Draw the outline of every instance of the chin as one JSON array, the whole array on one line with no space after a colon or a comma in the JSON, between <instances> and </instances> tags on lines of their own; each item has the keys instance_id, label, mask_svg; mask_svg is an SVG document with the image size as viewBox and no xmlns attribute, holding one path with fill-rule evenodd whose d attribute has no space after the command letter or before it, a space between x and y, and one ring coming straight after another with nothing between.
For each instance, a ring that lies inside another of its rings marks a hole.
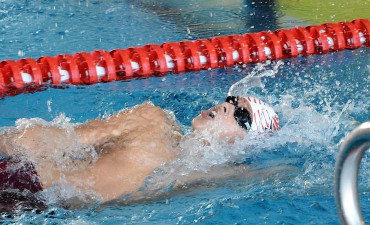
<instances>
[{"instance_id":1,"label":"chin","mask_svg":"<svg viewBox=\"0 0 370 225\"><path fill-rule=\"evenodd\" d=\"M193 131L197 129L195 127L194 124L194 119L192 122L192 127Z\"/></svg>"},{"instance_id":2,"label":"chin","mask_svg":"<svg viewBox=\"0 0 370 225\"><path fill-rule=\"evenodd\" d=\"M192 125L193 131L198 129L198 125L197 127L198 123L198 117L195 117L192 121Z\"/></svg>"},{"instance_id":3,"label":"chin","mask_svg":"<svg viewBox=\"0 0 370 225\"><path fill-rule=\"evenodd\" d=\"M193 119L192 122L192 126L193 130L203 130L207 127L204 120L201 116L202 115L199 115Z\"/></svg>"}]
</instances>

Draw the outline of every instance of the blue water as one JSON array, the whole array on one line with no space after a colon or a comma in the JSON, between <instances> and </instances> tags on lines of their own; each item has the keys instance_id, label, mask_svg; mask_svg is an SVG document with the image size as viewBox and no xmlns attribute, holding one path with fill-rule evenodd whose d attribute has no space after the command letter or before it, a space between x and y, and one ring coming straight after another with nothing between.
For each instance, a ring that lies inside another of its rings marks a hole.
<instances>
[{"instance_id":1,"label":"blue water","mask_svg":"<svg viewBox=\"0 0 370 225\"><path fill-rule=\"evenodd\" d=\"M20 205L14 212L1 212L0 223L11 224L205 224L339 224L336 213L333 190L333 179L335 159L342 139L359 124L369 120L369 96L368 87L370 75L369 48L362 48L352 51L345 51L322 55L317 55L237 67L179 74L120 82L104 83L88 86L68 86L64 88L48 88L41 92L8 97L0 100L0 132L15 124L17 119L38 117L48 121L66 117L73 123L99 117L104 118L124 108L128 108L146 101L151 101L162 108L173 111L184 132L189 131L191 119L201 111L223 101L231 85L247 76L257 78L257 85L246 86L248 92L273 105L280 117L282 129L267 140L256 140L255 147L243 156L252 169L252 175L236 179L216 180L198 184L191 188L152 200L133 202L128 205L124 202L101 205L90 205L83 209L66 209L54 204L42 209L31 209ZM151 3L147 1L25 1L6 1L0 1L0 60L9 58L14 59L101 49L125 48L130 46L209 37L217 35L252 32L281 28L289 15L283 15L277 6L256 3L252 5L241 1L232 1L226 6L203 4L210 1L192 1L188 4L168 2ZM370 223L370 166L369 153L365 153L360 170L359 192L365 222ZM289 17L292 25L305 25L301 20Z\"/></svg>"}]
</instances>

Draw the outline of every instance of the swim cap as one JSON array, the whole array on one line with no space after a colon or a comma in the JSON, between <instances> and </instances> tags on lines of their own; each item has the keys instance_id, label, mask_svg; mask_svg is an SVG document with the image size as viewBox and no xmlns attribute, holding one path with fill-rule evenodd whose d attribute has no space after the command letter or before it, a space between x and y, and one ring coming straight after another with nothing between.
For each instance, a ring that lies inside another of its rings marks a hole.
<instances>
[{"instance_id":1,"label":"swim cap","mask_svg":"<svg viewBox=\"0 0 370 225\"><path fill-rule=\"evenodd\" d=\"M252 109L253 117L251 126L251 130L253 131L257 131L260 133L264 132L266 130L272 130L276 131L280 128L279 119L277 115L273 109L268 105L264 102L259 99L257 99L253 97L245 97L245 99L249 102Z\"/></svg>"}]
</instances>

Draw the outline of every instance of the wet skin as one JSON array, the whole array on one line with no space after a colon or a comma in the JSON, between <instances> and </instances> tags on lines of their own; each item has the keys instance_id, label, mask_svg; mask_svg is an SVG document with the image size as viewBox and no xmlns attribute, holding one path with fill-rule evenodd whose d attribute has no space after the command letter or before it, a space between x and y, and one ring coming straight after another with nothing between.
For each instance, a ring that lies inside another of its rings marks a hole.
<instances>
[{"instance_id":1,"label":"wet skin","mask_svg":"<svg viewBox=\"0 0 370 225\"><path fill-rule=\"evenodd\" d=\"M178 144L181 139L180 129L174 122L167 117L163 110L149 103L145 103L129 110L122 111L105 120L95 119L74 128L73 132L76 140L72 141L70 135L66 135L66 129L36 125L20 130L14 129L4 133L0 138L0 148L10 156L14 156L20 153L29 157L34 164L42 185L44 189L50 188L63 178L78 188L84 190L91 190L97 193L97 200L108 201L134 192L140 188L148 176L157 168L172 160L176 159L176 155L179 150ZM231 142L237 137L241 138L247 132L237 124L233 115L235 108L231 103L223 103L200 113L192 122L193 130L198 131L207 130L221 138L226 138ZM98 155L97 162L87 158L78 162L74 161L73 165L78 164L77 168L63 168L55 162L53 156L64 153L75 147L77 142L83 152L91 145ZM251 110L249 104L245 101L241 100L239 104Z\"/></svg>"}]
</instances>

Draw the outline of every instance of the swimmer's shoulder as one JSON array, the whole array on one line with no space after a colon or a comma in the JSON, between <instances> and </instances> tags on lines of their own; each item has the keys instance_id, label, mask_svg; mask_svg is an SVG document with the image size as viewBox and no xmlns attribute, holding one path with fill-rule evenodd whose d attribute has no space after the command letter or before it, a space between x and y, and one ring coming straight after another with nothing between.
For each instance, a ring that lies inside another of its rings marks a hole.
<instances>
[{"instance_id":1,"label":"swimmer's shoulder","mask_svg":"<svg viewBox=\"0 0 370 225\"><path fill-rule=\"evenodd\" d=\"M150 102L145 102L141 104L128 109L123 109L119 112L111 117L110 120L115 119L121 119L136 120L141 118L142 119L146 120L154 117L161 116L164 114L162 109L159 107Z\"/></svg>"},{"instance_id":2,"label":"swimmer's shoulder","mask_svg":"<svg viewBox=\"0 0 370 225\"><path fill-rule=\"evenodd\" d=\"M138 106L134 107L133 112L140 116L141 117L148 120L160 122L161 121L166 120L168 119L163 109L155 105L151 102L144 102L144 103Z\"/></svg>"},{"instance_id":3,"label":"swimmer's shoulder","mask_svg":"<svg viewBox=\"0 0 370 225\"><path fill-rule=\"evenodd\" d=\"M180 132L180 130L175 117L173 113L169 110L165 110L155 105L152 102L148 101L129 109L120 112L116 117L124 118L125 121L128 121L138 127L145 127L145 129L149 129L152 131L160 129L160 130Z\"/></svg>"},{"instance_id":4,"label":"swimmer's shoulder","mask_svg":"<svg viewBox=\"0 0 370 225\"><path fill-rule=\"evenodd\" d=\"M152 128L155 129L159 129L165 131L165 135L170 135L176 142L177 144L181 138L181 130L175 116L173 112L169 110L165 110L157 106L150 102L144 102L143 104L139 106L139 111L142 117L151 122L148 123L155 127Z\"/></svg>"}]
</instances>

